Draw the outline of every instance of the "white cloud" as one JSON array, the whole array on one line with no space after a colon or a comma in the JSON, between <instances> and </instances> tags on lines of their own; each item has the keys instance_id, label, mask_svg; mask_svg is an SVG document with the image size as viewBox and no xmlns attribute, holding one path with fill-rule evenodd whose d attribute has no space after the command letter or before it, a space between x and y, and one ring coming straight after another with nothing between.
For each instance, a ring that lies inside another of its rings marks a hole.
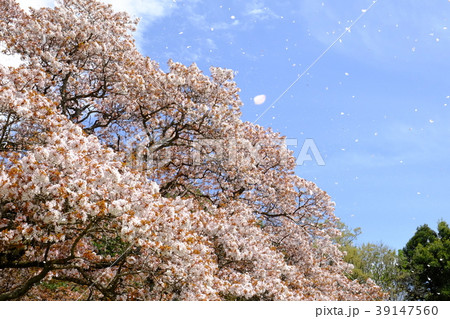
<instances>
[{"instance_id":1,"label":"white cloud","mask_svg":"<svg viewBox=\"0 0 450 319\"><path fill-rule=\"evenodd\" d=\"M259 20L265 20L271 18L279 18L279 16L273 12L270 8L266 6L263 2L259 1L252 1L246 5L246 10L244 14L251 17L251 18Z\"/></svg>"},{"instance_id":2,"label":"white cloud","mask_svg":"<svg viewBox=\"0 0 450 319\"><path fill-rule=\"evenodd\" d=\"M176 0L103 0L104 2L112 5L114 10L119 11L125 11L132 17L140 19L137 29L137 31L134 35L138 49L142 52L146 41L144 31L146 27L154 21L169 15L177 6Z\"/></svg>"},{"instance_id":3,"label":"white cloud","mask_svg":"<svg viewBox=\"0 0 450 319\"><path fill-rule=\"evenodd\" d=\"M107 3L112 5L115 11L124 11L131 15L129 16L140 18L140 22L138 26L138 30L135 36L138 48L144 36L143 35L142 30L147 25L157 19L169 15L176 7L176 0L103 0L102 2ZM32 7L36 9L44 7L54 7L55 3L55 0L17 0L21 7L26 10L30 7ZM0 63L6 66L16 66L21 63L18 56L7 56L0 53Z\"/></svg>"},{"instance_id":4,"label":"white cloud","mask_svg":"<svg viewBox=\"0 0 450 319\"><path fill-rule=\"evenodd\" d=\"M346 152L339 152L335 150L328 158L327 165L333 165L333 167L351 167L355 169L373 169L391 167L396 167L400 164L419 165L423 167L435 163L444 163L449 156L449 152L448 148L444 147L449 139L450 135L447 129L434 125L427 125L425 129L411 129L410 123L394 122L383 127L377 137L371 138L367 136L359 143L358 147L354 146L349 146Z\"/></svg>"},{"instance_id":5,"label":"white cloud","mask_svg":"<svg viewBox=\"0 0 450 319\"><path fill-rule=\"evenodd\" d=\"M145 23L164 16L170 13L172 9L176 6L176 0L104 0L101 2L112 4L114 9L118 11L125 11L133 16L143 18ZM29 7L37 8L46 7L54 7L55 1L53 0L18 0L18 2L24 10Z\"/></svg>"},{"instance_id":6,"label":"white cloud","mask_svg":"<svg viewBox=\"0 0 450 319\"><path fill-rule=\"evenodd\" d=\"M27 9L30 7L36 8L49 7L53 7L55 3L55 1L53 0L17 0L17 1L23 9Z\"/></svg>"},{"instance_id":7,"label":"white cloud","mask_svg":"<svg viewBox=\"0 0 450 319\"><path fill-rule=\"evenodd\" d=\"M176 6L176 1L172 0L103 0L107 3L112 4L114 9L120 11L124 11L128 12L132 16L142 18L141 22L146 23L152 22L154 20L165 16L171 13L171 12Z\"/></svg>"},{"instance_id":8,"label":"white cloud","mask_svg":"<svg viewBox=\"0 0 450 319\"><path fill-rule=\"evenodd\" d=\"M303 23L305 23L312 36L326 46L330 45L338 36L362 14L361 18L342 39L333 49L352 57L370 61L376 58L377 62L391 59L395 56L404 60L411 58L411 48L414 47L413 51L425 48L430 57L437 48L436 44L443 42L445 31L445 23L450 12L450 7L440 2L428 2L401 0L376 3L370 10L366 10L371 1L354 1L344 5L339 2L329 1L323 7L320 1L308 0L302 0L300 8ZM436 43L436 38L442 40ZM434 37L427 34L434 33Z\"/></svg>"},{"instance_id":9,"label":"white cloud","mask_svg":"<svg viewBox=\"0 0 450 319\"><path fill-rule=\"evenodd\" d=\"M220 30L228 30L235 27L240 25L240 21L238 20L230 20L232 21L231 23L223 22L214 22L212 25L213 29L217 31ZM205 25L206 27L206 24Z\"/></svg>"},{"instance_id":10,"label":"white cloud","mask_svg":"<svg viewBox=\"0 0 450 319\"><path fill-rule=\"evenodd\" d=\"M248 12L249 15L260 15L264 13L264 10L261 8L254 8L256 9L252 9L249 11Z\"/></svg>"},{"instance_id":11,"label":"white cloud","mask_svg":"<svg viewBox=\"0 0 450 319\"><path fill-rule=\"evenodd\" d=\"M206 45L209 50L216 50L217 48L217 46L214 40L210 38L207 38L205 41Z\"/></svg>"}]
</instances>

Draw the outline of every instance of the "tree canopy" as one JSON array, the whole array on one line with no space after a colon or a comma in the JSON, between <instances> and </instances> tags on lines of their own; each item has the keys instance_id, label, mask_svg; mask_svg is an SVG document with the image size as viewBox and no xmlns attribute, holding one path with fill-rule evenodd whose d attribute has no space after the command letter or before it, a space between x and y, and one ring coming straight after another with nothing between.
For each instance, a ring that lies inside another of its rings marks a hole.
<instances>
[{"instance_id":1,"label":"tree canopy","mask_svg":"<svg viewBox=\"0 0 450 319\"><path fill-rule=\"evenodd\" d=\"M389 300L402 300L405 296L404 280L406 275L399 266L399 257L396 251L381 243L367 243L360 246L351 246L345 248L346 253L344 260L354 265L353 272L349 275L351 279L356 279L362 282L366 282L369 278L382 288L389 296Z\"/></svg>"},{"instance_id":2,"label":"tree canopy","mask_svg":"<svg viewBox=\"0 0 450 319\"><path fill-rule=\"evenodd\" d=\"M355 241L361 233L361 228L350 229L347 225L342 222L338 222L338 226L342 233L335 239L341 246L341 250L345 253L344 260L353 265L353 269L347 275L350 279L365 283L369 279L374 281L388 296L389 300L402 300L405 296L404 280L407 275L399 266L399 256L395 250L382 243L365 243L361 245L356 245Z\"/></svg>"},{"instance_id":3,"label":"tree canopy","mask_svg":"<svg viewBox=\"0 0 450 319\"><path fill-rule=\"evenodd\" d=\"M408 278L406 285L407 299L412 300L450 300L450 229L448 225L445 221L438 222L438 229L437 233L426 224L418 227L414 235L407 243L401 252L403 270L408 273Z\"/></svg>"},{"instance_id":4,"label":"tree canopy","mask_svg":"<svg viewBox=\"0 0 450 319\"><path fill-rule=\"evenodd\" d=\"M110 6L91 0L60 0L54 8L32 9L25 13L14 0L0 1L0 41L7 45L4 53L21 55L23 63L18 67L0 67L0 300L50 300L54 299L117 300L369 300L385 298L380 288L370 281L363 283L345 277L352 266L343 260L343 254L334 240L339 233L333 202L328 195L314 184L294 174L295 160L284 144L284 137L268 129L241 120L239 89L233 81L233 70L212 67L208 77L195 64L187 66L169 60L169 71L164 72L156 62L138 53L132 35L137 23L126 14L114 12Z\"/></svg>"}]
</instances>

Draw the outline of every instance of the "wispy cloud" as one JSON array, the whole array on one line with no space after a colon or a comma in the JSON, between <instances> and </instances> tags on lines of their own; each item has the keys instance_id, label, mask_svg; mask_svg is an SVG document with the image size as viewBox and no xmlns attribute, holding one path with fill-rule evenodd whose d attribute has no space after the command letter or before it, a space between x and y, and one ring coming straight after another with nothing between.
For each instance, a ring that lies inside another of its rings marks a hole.
<instances>
[{"instance_id":1,"label":"wispy cloud","mask_svg":"<svg viewBox=\"0 0 450 319\"><path fill-rule=\"evenodd\" d=\"M327 164L339 167L351 167L355 169L371 169L392 167L396 167L400 165L431 165L431 163L446 161L450 156L450 150L446 146L450 137L450 130L446 127L438 126L424 122L423 127L413 127L413 125L402 122L393 122L383 128L380 134L363 142L363 144L359 143L345 150L332 152L327 160Z\"/></svg>"},{"instance_id":2,"label":"wispy cloud","mask_svg":"<svg viewBox=\"0 0 450 319\"><path fill-rule=\"evenodd\" d=\"M140 18L140 21L137 32L135 36L139 48L144 42L144 37L143 30L150 24L158 19L162 18L169 15L177 8L177 4L176 0L103 0L101 1L112 5L115 11L122 11L126 12L131 16L135 18ZM54 7L56 0L17 0L21 7L26 10L30 7L37 9L37 8L48 7ZM20 62L19 58L14 56L7 56L0 54L1 63L4 65L17 66ZM190 0L192 3L198 0Z\"/></svg>"},{"instance_id":3,"label":"wispy cloud","mask_svg":"<svg viewBox=\"0 0 450 319\"><path fill-rule=\"evenodd\" d=\"M235 13L230 12L228 16L208 12L198 13L204 10L199 9L199 5L201 5L201 1L195 0L190 0L184 5L184 9L189 13L186 19L195 27L201 30L208 30L212 29L217 31L221 30L224 31L239 28L240 31L251 29L255 21L273 19L277 19L281 16L278 15L261 0L253 0L246 2L239 2L235 4L237 9ZM217 8L226 12L225 6L221 5Z\"/></svg>"},{"instance_id":4,"label":"wispy cloud","mask_svg":"<svg viewBox=\"0 0 450 319\"><path fill-rule=\"evenodd\" d=\"M145 34L145 29L154 22L169 15L177 8L177 4L176 0L102 0L106 3L111 4L116 11L123 11L128 13L132 17L141 19L140 20L137 31L134 35L138 49L142 52L146 43Z\"/></svg>"},{"instance_id":5,"label":"wispy cloud","mask_svg":"<svg viewBox=\"0 0 450 319\"><path fill-rule=\"evenodd\" d=\"M261 1L257 1L253 0L246 4L246 9L245 7L244 15L252 18L253 19L262 20L266 20L274 18L280 18L278 17L280 16L275 13Z\"/></svg>"},{"instance_id":6,"label":"wispy cloud","mask_svg":"<svg viewBox=\"0 0 450 319\"><path fill-rule=\"evenodd\" d=\"M212 23L212 29L216 31L225 30L229 30L236 27L241 27L241 23L240 20L232 20L232 22L216 22Z\"/></svg>"},{"instance_id":7,"label":"wispy cloud","mask_svg":"<svg viewBox=\"0 0 450 319\"><path fill-rule=\"evenodd\" d=\"M360 56L363 51L366 59L374 59L378 61L392 58L394 56L406 56L423 48L429 53L442 35L441 40L449 34L444 35L447 29L445 23L450 12L450 7L447 2L434 3L417 1L399 0L397 1L379 1L352 29L342 40L342 45L336 47L340 52L352 57ZM328 1L302 0L299 13L302 17L302 22L306 24L312 36L324 44L328 44L368 7L373 1L355 1L344 6L340 2Z\"/></svg>"},{"instance_id":8,"label":"wispy cloud","mask_svg":"<svg viewBox=\"0 0 450 319\"><path fill-rule=\"evenodd\" d=\"M102 0L105 2L113 5L114 10L129 12L128 13L132 16L141 18L144 24L150 23L156 19L161 18L170 14L176 7L176 1L172 0Z\"/></svg>"},{"instance_id":9,"label":"wispy cloud","mask_svg":"<svg viewBox=\"0 0 450 319\"><path fill-rule=\"evenodd\" d=\"M124 11L128 13L132 16L142 18L144 23L148 23L165 16L171 13L171 12L176 6L176 0L101 0L101 2L111 4L116 11ZM47 7L53 7L55 4L55 0L16 0L24 10L30 7L36 8Z\"/></svg>"},{"instance_id":10,"label":"wispy cloud","mask_svg":"<svg viewBox=\"0 0 450 319\"><path fill-rule=\"evenodd\" d=\"M27 9L30 7L32 7L36 9L38 8L47 7L54 7L55 3L55 1L53 0L16 0L20 5L23 9Z\"/></svg>"}]
</instances>

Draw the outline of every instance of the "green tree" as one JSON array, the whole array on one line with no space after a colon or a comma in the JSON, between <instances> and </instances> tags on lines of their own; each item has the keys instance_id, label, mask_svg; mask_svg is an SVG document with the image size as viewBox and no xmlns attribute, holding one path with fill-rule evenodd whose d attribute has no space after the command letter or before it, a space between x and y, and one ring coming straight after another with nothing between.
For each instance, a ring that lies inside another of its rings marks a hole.
<instances>
[{"instance_id":1,"label":"green tree","mask_svg":"<svg viewBox=\"0 0 450 319\"><path fill-rule=\"evenodd\" d=\"M437 233L426 224L418 227L416 232L400 253L401 259L401 269L408 274L407 280L405 286L408 300L450 300L450 230L448 225L444 220L438 223L438 229Z\"/></svg>"},{"instance_id":2,"label":"green tree","mask_svg":"<svg viewBox=\"0 0 450 319\"><path fill-rule=\"evenodd\" d=\"M389 300L402 300L405 295L403 281L404 283L406 274L398 267L399 261L399 256L396 251L381 243L377 244L371 243L364 244L359 246L355 245L355 241L361 233L361 228L356 228L352 229L340 221L339 228L342 234L335 240L341 246L341 250L346 253L344 260L354 266L352 272L346 275L352 280L357 280L362 283L366 283L369 278L382 288L384 292L389 293Z\"/></svg>"},{"instance_id":3,"label":"green tree","mask_svg":"<svg viewBox=\"0 0 450 319\"><path fill-rule=\"evenodd\" d=\"M360 267L363 273L365 273L380 286L383 290L389 294L389 300L402 300L405 294L403 289L404 273L398 268L399 260L399 256L395 250L382 243L377 244L371 243L363 244L359 249L359 253L361 261L361 265Z\"/></svg>"},{"instance_id":4,"label":"green tree","mask_svg":"<svg viewBox=\"0 0 450 319\"><path fill-rule=\"evenodd\" d=\"M352 246L346 248L347 256L346 254L345 260L355 266L351 274L349 275L351 279L355 279L361 282L366 282L369 278L382 288L389 296L389 300L402 300L405 294L403 287L404 278L405 274L398 268L399 257L395 250L392 249L382 243L377 244L371 243L367 243L358 247Z\"/></svg>"},{"instance_id":5,"label":"green tree","mask_svg":"<svg viewBox=\"0 0 450 319\"><path fill-rule=\"evenodd\" d=\"M337 227L341 233L335 240L340 246L345 248L346 247L354 246L354 242L357 238L362 232L360 227L355 228L353 229L349 228L346 224L340 221L337 222Z\"/></svg>"}]
</instances>

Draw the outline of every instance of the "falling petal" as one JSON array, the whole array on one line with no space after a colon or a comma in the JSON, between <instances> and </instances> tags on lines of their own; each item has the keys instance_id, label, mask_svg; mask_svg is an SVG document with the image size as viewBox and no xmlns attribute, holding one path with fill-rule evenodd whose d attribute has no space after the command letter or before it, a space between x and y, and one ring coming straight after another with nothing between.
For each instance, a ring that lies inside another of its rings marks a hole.
<instances>
[{"instance_id":1,"label":"falling petal","mask_svg":"<svg viewBox=\"0 0 450 319\"><path fill-rule=\"evenodd\" d=\"M260 105L264 103L266 99L266 96L264 95L258 95L254 97L253 100L256 105Z\"/></svg>"}]
</instances>

